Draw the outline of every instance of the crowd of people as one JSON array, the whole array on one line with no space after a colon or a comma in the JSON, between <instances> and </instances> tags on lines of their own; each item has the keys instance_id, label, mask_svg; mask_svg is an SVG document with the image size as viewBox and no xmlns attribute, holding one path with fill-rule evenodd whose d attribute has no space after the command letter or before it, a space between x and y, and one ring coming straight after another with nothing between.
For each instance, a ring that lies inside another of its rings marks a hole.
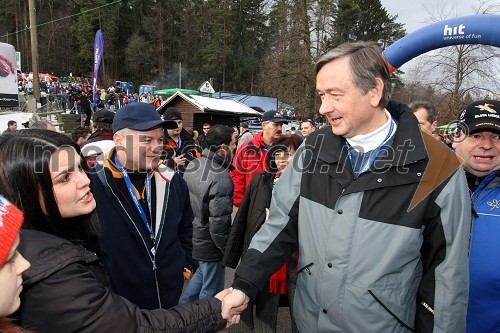
<instances>
[{"instance_id":1,"label":"crowd of people","mask_svg":"<svg viewBox=\"0 0 500 333\"><path fill-rule=\"evenodd\" d=\"M51 103L55 103L58 110L64 110L77 114L76 121L80 121L83 115L86 115L85 120L85 126L89 127L92 110L91 106L93 103L93 88L91 84L87 82L70 82L63 85L62 82L48 80L40 78L40 89L43 99L42 104ZM115 86L110 86L105 89L97 89L97 99L96 104L103 108L115 111L123 107L129 103L142 102L152 104L156 107L159 107L163 101L162 97L158 95L154 96L151 92L145 92L140 94L127 92L121 85ZM33 95L33 80L28 78L23 78L19 83L19 91L26 95Z\"/></svg>"},{"instance_id":2,"label":"crowd of people","mask_svg":"<svg viewBox=\"0 0 500 333\"><path fill-rule=\"evenodd\" d=\"M185 114L172 106L159 115L152 101L129 103L117 109L101 108L92 115L92 127L76 128L71 137L45 127L18 130L14 121L0 137L0 319L0 329L9 332L115 332L214 332L243 321L256 332L277 332L277 308L284 303L290 307L291 332L494 332L500 330L499 239L500 100L478 100L458 112L457 128L450 136L450 146L436 137L437 112L429 102L416 101L409 106L391 100L391 79L379 45L373 42L345 43L323 55L315 64L316 86L321 102L319 113L327 119L327 127L310 118L301 119L299 128L282 129L288 120L275 110L263 113L260 132L251 134L245 121L234 127L204 122L201 135L184 127ZM230 288L224 289L225 267L237 268Z\"/></svg>"}]
</instances>

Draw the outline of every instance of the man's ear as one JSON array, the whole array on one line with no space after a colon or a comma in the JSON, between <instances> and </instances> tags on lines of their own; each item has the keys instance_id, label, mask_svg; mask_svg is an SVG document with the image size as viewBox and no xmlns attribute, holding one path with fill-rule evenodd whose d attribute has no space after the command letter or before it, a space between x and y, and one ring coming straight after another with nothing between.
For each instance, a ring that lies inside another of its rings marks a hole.
<instances>
[{"instance_id":1,"label":"man's ear","mask_svg":"<svg viewBox=\"0 0 500 333\"><path fill-rule=\"evenodd\" d=\"M437 121L434 121L431 125L432 134L433 133L435 133L436 129L438 124Z\"/></svg>"},{"instance_id":2,"label":"man's ear","mask_svg":"<svg viewBox=\"0 0 500 333\"><path fill-rule=\"evenodd\" d=\"M113 140L115 144L115 146L121 146L122 144L123 137L121 133L114 133L113 136Z\"/></svg>"},{"instance_id":3,"label":"man's ear","mask_svg":"<svg viewBox=\"0 0 500 333\"><path fill-rule=\"evenodd\" d=\"M384 84L382 80L380 78L376 78L376 82L375 84L368 92L370 98L371 106L375 108L379 106L382 96L384 88Z\"/></svg>"},{"instance_id":4,"label":"man's ear","mask_svg":"<svg viewBox=\"0 0 500 333\"><path fill-rule=\"evenodd\" d=\"M466 134L462 132L455 132L457 133L453 133L453 135L452 148L456 148L457 145L462 142L466 140Z\"/></svg>"}]
</instances>

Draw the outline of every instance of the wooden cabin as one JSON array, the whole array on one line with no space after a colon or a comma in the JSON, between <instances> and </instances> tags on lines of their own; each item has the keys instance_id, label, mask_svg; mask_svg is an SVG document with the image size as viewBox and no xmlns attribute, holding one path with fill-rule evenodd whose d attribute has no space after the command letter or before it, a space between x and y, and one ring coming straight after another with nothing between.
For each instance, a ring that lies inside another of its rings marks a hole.
<instances>
[{"instance_id":1,"label":"wooden cabin","mask_svg":"<svg viewBox=\"0 0 500 333\"><path fill-rule=\"evenodd\" d=\"M239 125L241 117L248 118L254 117L259 118L263 114L237 101L224 99L213 98L195 95L188 95L178 91L164 102L157 110L162 116L169 107L174 107L181 112L183 119L183 127L194 129L203 134L202 128L204 123L208 123L212 125L222 124L233 127Z\"/></svg>"}]
</instances>

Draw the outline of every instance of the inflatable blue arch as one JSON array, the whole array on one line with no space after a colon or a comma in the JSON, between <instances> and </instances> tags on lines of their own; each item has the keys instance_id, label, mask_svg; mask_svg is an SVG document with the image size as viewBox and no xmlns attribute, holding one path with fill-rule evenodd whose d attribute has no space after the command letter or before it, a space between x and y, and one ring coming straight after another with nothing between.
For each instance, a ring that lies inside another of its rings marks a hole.
<instances>
[{"instance_id":1,"label":"inflatable blue arch","mask_svg":"<svg viewBox=\"0 0 500 333\"><path fill-rule=\"evenodd\" d=\"M454 18L434 23L418 30L400 39L386 49L383 53L389 69L391 73L408 61L420 55L429 51L453 45L468 44L474 44L489 45L500 47L500 15L488 14L480 14Z\"/></svg>"}]
</instances>

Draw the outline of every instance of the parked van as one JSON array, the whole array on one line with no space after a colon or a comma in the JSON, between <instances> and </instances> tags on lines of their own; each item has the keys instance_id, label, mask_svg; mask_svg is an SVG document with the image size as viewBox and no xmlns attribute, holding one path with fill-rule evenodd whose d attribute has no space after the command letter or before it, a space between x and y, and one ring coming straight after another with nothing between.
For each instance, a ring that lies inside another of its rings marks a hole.
<instances>
[{"instance_id":1,"label":"parked van","mask_svg":"<svg viewBox=\"0 0 500 333\"><path fill-rule=\"evenodd\" d=\"M115 81L114 87L116 93L120 93L124 92L127 94L133 94L135 89L134 88L134 84L131 82L119 81Z\"/></svg>"},{"instance_id":2,"label":"parked van","mask_svg":"<svg viewBox=\"0 0 500 333\"><path fill-rule=\"evenodd\" d=\"M143 94L151 93L151 95L155 95L154 94L156 87L157 86L151 85L140 85L139 88L139 96L141 96Z\"/></svg>"}]
</instances>

